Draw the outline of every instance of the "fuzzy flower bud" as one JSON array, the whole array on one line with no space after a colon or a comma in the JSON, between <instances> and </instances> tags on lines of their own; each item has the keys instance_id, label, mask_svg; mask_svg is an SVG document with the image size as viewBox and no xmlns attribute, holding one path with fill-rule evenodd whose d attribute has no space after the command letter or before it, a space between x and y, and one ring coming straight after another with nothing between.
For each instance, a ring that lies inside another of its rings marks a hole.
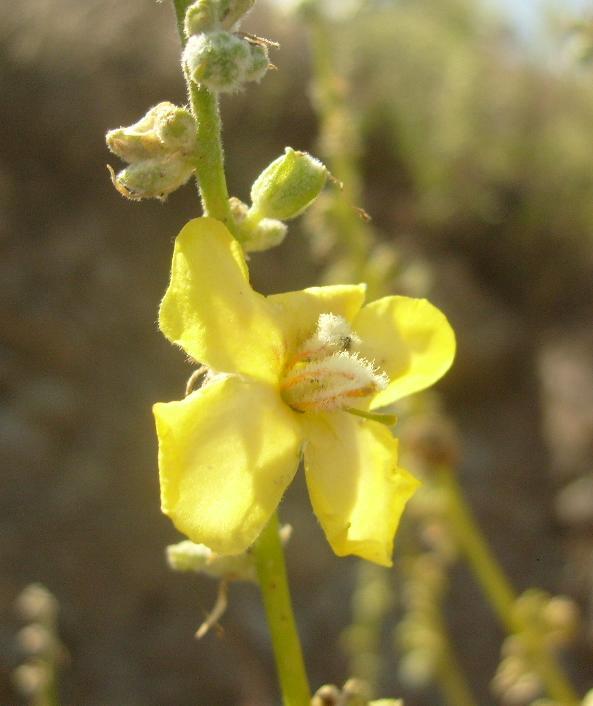
<instances>
[{"instance_id":1,"label":"fuzzy flower bud","mask_svg":"<svg viewBox=\"0 0 593 706\"><path fill-rule=\"evenodd\" d=\"M215 0L198 0L191 5L187 9L184 21L184 30L185 36L189 39L192 35L196 35L205 32L210 31L217 28L219 24L218 17L218 7L219 3Z\"/></svg>"},{"instance_id":2,"label":"fuzzy flower bud","mask_svg":"<svg viewBox=\"0 0 593 706\"><path fill-rule=\"evenodd\" d=\"M255 0L196 0L187 10L184 23L184 31L187 38L201 33L220 29L233 30L237 29L239 23L255 4Z\"/></svg>"},{"instance_id":3,"label":"fuzzy flower bud","mask_svg":"<svg viewBox=\"0 0 593 706\"><path fill-rule=\"evenodd\" d=\"M196 544L188 540L167 547L167 562L173 570L184 572L190 571L205 574L213 578L233 580L256 581L256 571L253 556L248 553L230 556L221 556L215 553L208 547L202 544Z\"/></svg>"},{"instance_id":4,"label":"fuzzy flower bud","mask_svg":"<svg viewBox=\"0 0 593 706\"><path fill-rule=\"evenodd\" d=\"M255 4L255 0L219 0L219 18L224 29L231 30L237 29L238 24L253 7Z\"/></svg>"},{"instance_id":5,"label":"fuzzy flower bud","mask_svg":"<svg viewBox=\"0 0 593 706\"><path fill-rule=\"evenodd\" d=\"M125 197L131 200L140 200L144 198L155 198L163 201L171 193L186 183L193 173L194 167L186 161L178 159L150 159L133 163L116 175L112 168L108 166L111 176L112 182L117 191Z\"/></svg>"},{"instance_id":6,"label":"fuzzy flower bud","mask_svg":"<svg viewBox=\"0 0 593 706\"><path fill-rule=\"evenodd\" d=\"M263 45L254 43L225 31L217 30L190 36L183 54L183 61L193 81L215 92L224 92L231 93L240 90L246 81L259 81L267 71L269 65L267 48Z\"/></svg>"},{"instance_id":7,"label":"fuzzy flower bud","mask_svg":"<svg viewBox=\"0 0 593 706\"><path fill-rule=\"evenodd\" d=\"M106 136L107 145L112 152L126 162L133 163L166 155L172 152L190 153L195 147L196 132L195 121L188 111L169 102L162 102L150 109L139 121L128 127L122 127L108 132Z\"/></svg>"},{"instance_id":8,"label":"fuzzy flower bud","mask_svg":"<svg viewBox=\"0 0 593 706\"><path fill-rule=\"evenodd\" d=\"M253 222L246 218L248 211L248 206L235 197L231 197L229 200L231 211L238 230L238 237L245 252L256 252L267 250L280 244L285 238L287 231L287 226L279 220L264 218L257 222Z\"/></svg>"},{"instance_id":9,"label":"fuzzy flower bud","mask_svg":"<svg viewBox=\"0 0 593 706\"><path fill-rule=\"evenodd\" d=\"M281 220L289 220L301 214L317 197L325 185L328 177L328 171L322 163L305 152L296 151L291 148L287 147L284 154L269 165L259 176L254 183L251 190L252 208L260 217L271 218Z\"/></svg>"}]
</instances>

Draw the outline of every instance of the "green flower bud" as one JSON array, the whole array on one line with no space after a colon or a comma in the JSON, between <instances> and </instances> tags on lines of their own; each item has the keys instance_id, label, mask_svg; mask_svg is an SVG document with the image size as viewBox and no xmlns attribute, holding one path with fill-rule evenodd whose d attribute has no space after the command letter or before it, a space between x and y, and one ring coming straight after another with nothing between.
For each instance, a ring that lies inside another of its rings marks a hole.
<instances>
[{"instance_id":1,"label":"green flower bud","mask_svg":"<svg viewBox=\"0 0 593 706\"><path fill-rule=\"evenodd\" d=\"M237 29L237 25L243 18L254 6L256 0L219 0L220 11L219 12L219 18L223 28L228 30Z\"/></svg>"},{"instance_id":2,"label":"green flower bud","mask_svg":"<svg viewBox=\"0 0 593 706\"><path fill-rule=\"evenodd\" d=\"M317 197L325 185L328 177L328 171L322 163L305 152L300 152L287 147L284 154L269 165L257 178L251 189L252 209L259 217L283 220L289 220L301 214Z\"/></svg>"},{"instance_id":3,"label":"green flower bud","mask_svg":"<svg viewBox=\"0 0 593 706\"><path fill-rule=\"evenodd\" d=\"M160 140L166 152L178 152L184 155L190 155L195 151L196 143L196 123L191 113L186 109L171 105L171 109L166 111L162 111L155 125L155 133Z\"/></svg>"},{"instance_id":4,"label":"green flower bud","mask_svg":"<svg viewBox=\"0 0 593 706\"><path fill-rule=\"evenodd\" d=\"M164 201L168 195L187 182L194 171L194 167L183 159L151 159L133 163L116 175L112 168L108 166L114 187L125 197L131 200L140 200L144 198L154 198Z\"/></svg>"},{"instance_id":5,"label":"green flower bud","mask_svg":"<svg viewBox=\"0 0 593 706\"><path fill-rule=\"evenodd\" d=\"M245 82L261 79L267 69L268 63L263 69L262 49L267 59L267 50L244 39L225 31L214 31L190 36L182 58L192 80L216 92L235 92L241 89Z\"/></svg>"},{"instance_id":6,"label":"green flower bud","mask_svg":"<svg viewBox=\"0 0 593 706\"><path fill-rule=\"evenodd\" d=\"M263 251L279 245L285 238L288 227L280 221L273 219L252 220L247 218L248 212L248 206L235 197L231 197L229 201L230 209L238 231L237 236L245 252Z\"/></svg>"},{"instance_id":7,"label":"green flower bud","mask_svg":"<svg viewBox=\"0 0 593 706\"><path fill-rule=\"evenodd\" d=\"M218 28L218 4L217 0L198 0L191 5L187 9L184 21L184 31L185 35L188 39L192 36Z\"/></svg>"},{"instance_id":8,"label":"green flower bud","mask_svg":"<svg viewBox=\"0 0 593 706\"><path fill-rule=\"evenodd\" d=\"M263 218L242 242L243 248L248 252L264 251L277 246L284 240L287 232L287 226L279 220Z\"/></svg>"},{"instance_id":9,"label":"green flower bud","mask_svg":"<svg viewBox=\"0 0 593 706\"><path fill-rule=\"evenodd\" d=\"M173 152L191 153L195 147L196 131L195 122L191 114L185 109L168 102L162 102L150 109L139 121L128 127L122 127L108 132L106 136L107 145L111 151L123 160L131 164L136 162L165 156Z\"/></svg>"},{"instance_id":10,"label":"green flower bud","mask_svg":"<svg viewBox=\"0 0 593 706\"><path fill-rule=\"evenodd\" d=\"M263 44L249 42L250 56L249 64L246 68L245 73L245 80L252 82L259 82L266 73L270 65L268 47Z\"/></svg>"},{"instance_id":11,"label":"green flower bud","mask_svg":"<svg viewBox=\"0 0 593 706\"><path fill-rule=\"evenodd\" d=\"M187 38L202 33L222 29L231 31L236 29L239 23L255 4L255 0L196 0L186 11L184 23L184 31Z\"/></svg>"}]
</instances>

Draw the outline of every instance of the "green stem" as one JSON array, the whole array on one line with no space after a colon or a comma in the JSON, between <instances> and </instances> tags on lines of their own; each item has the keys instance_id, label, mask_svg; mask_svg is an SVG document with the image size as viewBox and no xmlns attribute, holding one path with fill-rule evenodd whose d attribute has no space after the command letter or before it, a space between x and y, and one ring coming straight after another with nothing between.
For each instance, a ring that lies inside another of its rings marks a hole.
<instances>
[{"instance_id":1,"label":"green stem","mask_svg":"<svg viewBox=\"0 0 593 706\"><path fill-rule=\"evenodd\" d=\"M218 95L190 80L184 70L191 109L197 124L197 145L195 157L195 168L204 214L222 221L234 235L235 228L229 205L229 197L224 168L224 156L221 135L221 124ZM185 13L192 0L173 0L181 43L185 45L186 40L183 29Z\"/></svg>"},{"instance_id":2,"label":"green stem","mask_svg":"<svg viewBox=\"0 0 593 706\"><path fill-rule=\"evenodd\" d=\"M193 0L172 0L176 15L177 25L178 30L181 40L182 44L185 45L184 24L185 15L188 7L192 4Z\"/></svg>"},{"instance_id":3,"label":"green stem","mask_svg":"<svg viewBox=\"0 0 593 706\"><path fill-rule=\"evenodd\" d=\"M576 705L581 702L566 676L552 654L543 643L543 637L530 625L518 624L514 616L514 605L517 597L509 581L494 557L463 497L452 470L447 468L440 468L438 472L438 483L446 490L448 503L449 518L458 543L466 557L485 593L509 634L521 634L532 659L532 667L538 674L551 698L566 706Z\"/></svg>"},{"instance_id":4,"label":"green stem","mask_svg":"<svg viewBox=\"0 0 593 706\"><path fill-rule=\"evenodd\" d=\"M278 515L274 514L254 545L253 552L255 557L258 576L269 628L271 635L277 670L283 697L284 706L310 706L311 696L300 643L293 613L284 557L279 531Z\"/></svg>"},{"instance_id":5,"label":"green stem","mask_svg":"<svg viewBox=\"0 0 593 706\"><path fill-rule=\"evenodd\" d=\"M204 88L188 80L188 86L191 108L197 123L197 145L195 163L197 176L204 213L221 221L233 232L234 228L234 223L230 212L228 191L224 169L224 158L221 137L221 122L217 95Z\"/></svg>"}]
</instances>

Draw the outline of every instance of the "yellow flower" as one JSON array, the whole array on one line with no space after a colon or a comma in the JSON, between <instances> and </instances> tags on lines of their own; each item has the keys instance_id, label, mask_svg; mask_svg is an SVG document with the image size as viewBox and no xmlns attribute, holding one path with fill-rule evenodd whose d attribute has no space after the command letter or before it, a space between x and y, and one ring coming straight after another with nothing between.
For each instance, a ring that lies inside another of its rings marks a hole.
<instances>
[{"instance_id":1,"label":"yellow flower","mask_svg":"<svg viewBox=\"0 0 593 706\"><path fill-rule=\"evenodd\" d=\"M188 222L176 239L170 284L161 305L158 323L165 336L210 370L203 386L183 400L153 405L158 435L162 510L191 541L204 544L219 554L238 554L252 544L274 511L296 471L302 452L312 506L334 551L339 556L353 554L390 567L395 532L402 512L419 482L397 465L397 442L385 425L356 413L373 417L375 410L434 383L449 369L455 353L455 337L444 315L426 300L394 296L383 298L363 307L365 285L315 287L266 297L252 290L241 248L222 223L207 217Z\"/></svg>"}]
</instances>

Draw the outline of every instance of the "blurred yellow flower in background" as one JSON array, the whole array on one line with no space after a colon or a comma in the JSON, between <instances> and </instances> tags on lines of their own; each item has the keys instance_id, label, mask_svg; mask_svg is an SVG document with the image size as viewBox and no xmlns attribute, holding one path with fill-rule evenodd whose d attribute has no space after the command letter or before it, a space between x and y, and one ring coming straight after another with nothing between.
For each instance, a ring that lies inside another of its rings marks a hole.
<instances>
[{"instance_id":1,"label":"blurred yellow flower in background","mask_svg":"<svg viewBox=\"0 0 593 706\"><path fill-rule=\"evenodd\" d=\"M209 369L203 386L183 400L153 405L158 435L162 509L183 534L221 554L243 553L255 540L282 498L303 454L307 484L313 508L334 552L340 556L353 554L388 567L392 562L393 540L402 512L419 483L398 465L398 444L374 410L433 384L449 369L455 354L455 336L445 316L426 300L389 296L364 306L365 285L315 287L266 297L251 289L242 250L223 224L209 217L190 221L176 238L170 283L161 305L158 323L165 336Z\"/></svg>"}]
</instances>

